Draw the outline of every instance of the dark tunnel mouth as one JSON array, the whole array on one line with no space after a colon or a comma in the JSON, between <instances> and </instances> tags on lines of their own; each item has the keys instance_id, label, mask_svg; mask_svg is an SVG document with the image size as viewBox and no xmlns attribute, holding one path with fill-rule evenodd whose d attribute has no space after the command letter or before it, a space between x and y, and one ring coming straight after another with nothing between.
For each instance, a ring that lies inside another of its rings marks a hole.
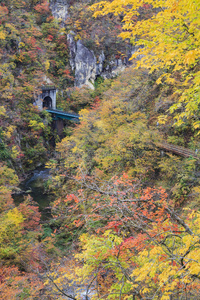
<instances>
[{"instance_id":1,"label":"dark tunnel mouth","mask_svg":"<svg viewBox=\"0 0 200 300\"><path fill-rule=\"evenodd\" d=\"M46 96L43 100L43 108L46 108L44 107L48 108L52 108L52 98L50 96Z\"/></svg>"}]
</instances>

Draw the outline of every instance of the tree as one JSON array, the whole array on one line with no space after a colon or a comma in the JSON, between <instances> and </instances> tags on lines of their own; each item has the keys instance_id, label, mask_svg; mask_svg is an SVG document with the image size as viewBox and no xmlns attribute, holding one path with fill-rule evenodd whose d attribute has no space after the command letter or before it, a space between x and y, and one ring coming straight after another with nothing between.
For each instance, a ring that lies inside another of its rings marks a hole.
<instances>
[{"instance_id":1,"label":"tree","mask_svg":"<svg viewBox=\"0 0 200 300\"><path fill-rule=\"evenodd\" d=\"M18 268L14 266L7 267L5 266L1 266L0 269L1 274L0 277L0 296L2 300L11 299L35 299L35 297L40 297L40 293L43 287L42 283L37 276L33 273L27 274L22 273L24 272L20 272Z\"/></svg>"},{"instance_id":2,"label":"tree","mask_svg":"<svg viewBox=\"0 0 200 300\"><path fill-rule=\"evenodd\" d=\"M106 176L110 177L114 174L122 172L126 169L132 176L139 177L143 176L143 180L154 176L156 162L159 157L158 151L153 145L153 141L159 140L160 136L157 130L148 124L148 119L145 114L146 109L146 102L141 101L146 97L147 100L153 88L146 81L147 77L141 72L136 73L132 78L132 69L130 68L123 73L102 96L102 102L90 109L84 109L80 111L81 121L74 130L72 135L65 138L57 145L58 158L59 162L56 168L55 173L63 175L56 177L62 185L65 173L66 177L79 171L79 167L84 168L89 173L102 173ZM55 164L51 166L54 170ZM140 112L140 107L143 112Z\"/></svg>"},{"instance_id":3,"label":"tree","mask_svg":"<svg viewBox=\"0 0 200 300\"><path fill-rule=\"evenodd\" d=\"M0 164L0 220L1 224L0 231L0 256L1 260L0 269L0 299L33 299L39 295L43 287L41 276L38 275L44 267L44 261L40 258L45 256L45 251L38 240L42 232L40 224L40 214L37 207L29 197L17 207L15 205L11 195L12 191L16 189L19 183L18 178L14 171L3 164Z\"/></svg>"},{"instance_id":4,"label":"tree","mask_svg":"<svg viewBox=\"0 0 200 300\"><path fill-rule=\"evenodd\" d=\"M200 5L198 0L162 1L146 0L148 1L134 1L130 0L122 1L115 0L113 1L103 1L95 4L91 7L95 11L93 16L97 17L108 14L120 15L123 19L122 23L124 32L120 36L126 39L130 39L132 43L138 47L133 55L131 59L135 59L136 67L143 67L148 68L152 73L156 70L162 70L162 75L158 78L157 83L162 85L167 84L173 88L175 102L169 109L169 113L175 113L174 116L177 125L181 125L187 118L193 125L194 129L198 129L200 126L198 113L197 113L199 101L199 87L200 79L199 64L200 52L199 35Z\"/></svg>"},{"instance_id":5,"label":"tree","mask_svg":"<svg viewBox=\"0 0 200 300\"><path fill-rule=\"evenodd\" d=\"M65 278L88 286L88 292L92 294L93 299L103 298L108 299L173 299L180 297L184 299L197 299L199 295L200 278L199 249L199 230L200 214L194 210L186 209L182 211L181 215L174 209L173 202L169 199L165 190L161 188L142 188L138 182L129 178L126 173L120 177L114 177L111 181L98 180L89 176L78 176L77 181L81 187L77 195L70 195L57 201L53 208L54 217L62 221L62 226L57 229L56 235L62 232L71 233L77 227L78 232L87 232L80 235L79 252L75 255L76 263L69 270L63 262L62 274L58 271L51 274L61 292L66 283Z\"/></svg>"},{"instance_id":6,"label":"tree","mask_svg":"<svg viewBox=\"0 0 200 300\"><path fill-rule=\"evenodd\" d=\"M44 162L47 153L50 148L49 137L51 134L49 123L50 123L50 117L46 115L39 115L38 109L33 106L36 97L41 91L41 85L45 84L44 78L48 77L52 79L58 87L64 89L68 83L72 82L72 78L70 70L67 66L68 58L68 47L66 33L64 30L60 30L59 24L53 17L50 10L48 1L40 1L34 0L20 1L10 0L5 3L0 3L0 14L1 18L0 31L0 80L1 106L0 135L2 142L0 145L0 158L11 163L18 173L23 173L31 169L35 168L39 161Z\"/></svg>"}]
</instances>

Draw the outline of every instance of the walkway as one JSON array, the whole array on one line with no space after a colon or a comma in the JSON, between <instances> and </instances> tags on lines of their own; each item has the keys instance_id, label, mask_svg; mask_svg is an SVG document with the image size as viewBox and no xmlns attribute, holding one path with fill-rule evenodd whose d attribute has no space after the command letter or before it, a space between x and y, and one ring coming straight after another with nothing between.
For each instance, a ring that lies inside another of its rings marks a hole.
<instances>
[{"instance_id":1,"label":"walkway","mask_svg":"<svg viewBox=\"0 0 200 300\"><path fill-rule=\"evenodd\" d=\"M176 154L185 157L191 157L195 158L199 160L200 158L197 152L190 149L175 145L167 143L168 142L162 141L159 143L155 143L155 144L157 147L165 150Z\"/></svg>"}]
</instances>

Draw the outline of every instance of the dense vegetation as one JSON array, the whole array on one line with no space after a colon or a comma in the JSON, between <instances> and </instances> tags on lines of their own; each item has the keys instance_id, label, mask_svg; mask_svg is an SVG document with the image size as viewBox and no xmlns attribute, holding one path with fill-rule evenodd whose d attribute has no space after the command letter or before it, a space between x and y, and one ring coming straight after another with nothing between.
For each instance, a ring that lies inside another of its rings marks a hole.
<instances>
[{"instance_id":1,"label":"dense vegetation","mask_svg":"<svg viewBox=\"0 0 200 300\"><path fill-rule=\"evenodd\" d=\"M144 2L134 0L92 1L71 1L70 16L63 27L52 16L47 1L29 0L0 1L0 78L0 223L0 295L1 299L82 299L84 288L85 299L159 299L163 300L188 299L200 299L200 232L199 195L200 191L199 148L199 57L199 0L162 1L148 0ZM80 39L98 55L104 50L109 63L113 56L125 57L130 43L137 45L132 64L117 78L96 81L95 90L73 88L73 75L68 65L69 55L67 34L72 29L76 39ZM12 196L22 178L44 161L51 170L51 177L45 185L56 196L52 205L52 218L45 223L40 221L40 213L37 206L27 194L22 204L15 206ZM57 101L62 108L79 111L81 119L79 124L64 129L62 141L52 130L51 118L46 111L40 113L32 103L46 77L50 78L59 89ZM191 156L181 156L167 150L166 143L190 149Z\"/></svg>"}]
</instances>

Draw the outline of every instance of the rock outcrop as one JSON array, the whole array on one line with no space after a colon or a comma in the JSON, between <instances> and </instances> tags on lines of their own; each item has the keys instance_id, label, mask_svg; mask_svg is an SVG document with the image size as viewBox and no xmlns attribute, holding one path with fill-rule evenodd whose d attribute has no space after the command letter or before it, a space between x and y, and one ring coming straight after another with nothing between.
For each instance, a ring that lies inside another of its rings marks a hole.
<instances>
[{"instance_id":1,"label":"rock outcrop","mask_svg":"<svg viewBox=\"0 0 200 300\"><path fill-rule=\"evenodd\" d=\"M75 86L81 87L85 85L92 89L94 88L93 84L95 79L97 75L96 69L96 58L93 52L84 46L81 40L77 41L77 43L74 41L73 36L69 33L68 37L70 52L70 64L72 68L75 72Z\"/></svg>"},{"instance_id":2,"label":"rock outcrop","mask_svg":"<svg viewBox=\"0 0 200 300\"><path fill-rule=\"evenodd\" d=\"M69 0L50 0L50 8L55 19L56 18L62 20L63 25L64 27L64 23L69 15Z\"/></svg>"},{"instance_id":3,"label":"rock outcrop","mask_svg":"<svg viewBox=\"0 0 200 300\"><path fill-rule=\"evenodd\" d=\"M104 78L104 79L108 78L112 78L116 76L125 69L127 65L130 65L128 58L123 60L121 59L116 59L108 63L110 64L105 65L106 58L103 51L98 57L98 61L93 51L84 46L83 41L79 40L75 42L73 37L73 33L68 35L68 39L70 52L70 65L72 69L75 73L75 86L80 87L85 85L94 90L94 82L98 75ZM130 51L129 57L132 55Z\"/></svg>"},{"instance_id":4,"label":"rock outcrop","mask_svg":"<svg viewBox=\"0 0 200 300\"><path fill-rule=\"evenodd\" d=\"M70 54L70 65L75 74L75 86L80 87L85 85L94 90L94 84L95 80L98 76L102 76L104 78L110 78L114 77L124 70L130 63L128 59L132 54L134 50L130 46L129 52L127 55L128 58L123 59L114 59L106 63L106 59L105 55L103 51L97 58L92 50L88 49L81 40L75 41L73 32L70 33L72 34L68 34L68 39ZM51 10L54 17L62 20L63 21L62 25L64 26L66 20L69 15L69 0L50 0L50 6Z\"/></svg>"}]
</instances>

